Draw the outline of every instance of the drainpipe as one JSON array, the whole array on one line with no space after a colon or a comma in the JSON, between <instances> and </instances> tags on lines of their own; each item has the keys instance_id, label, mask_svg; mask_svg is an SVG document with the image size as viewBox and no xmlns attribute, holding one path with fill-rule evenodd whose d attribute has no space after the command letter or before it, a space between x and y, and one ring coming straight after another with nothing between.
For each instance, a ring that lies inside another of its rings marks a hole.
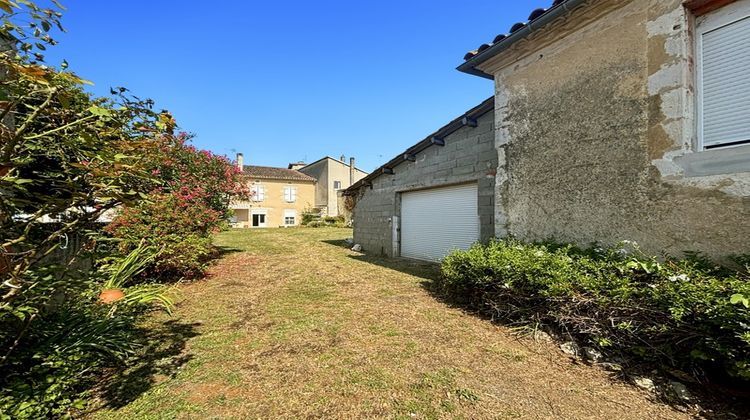
<instances>
[{"instance_id":1,"label":"drainpipe","mask_svg":"<svg viewBox=\"0 0 750 420\"><path fill-rule=\"evenodd\" d=\"M355 158L351 156L350 161L350 169L349 167L350 182L349 186L353 185L355 182Z\"/></svg>"}]
</instances>

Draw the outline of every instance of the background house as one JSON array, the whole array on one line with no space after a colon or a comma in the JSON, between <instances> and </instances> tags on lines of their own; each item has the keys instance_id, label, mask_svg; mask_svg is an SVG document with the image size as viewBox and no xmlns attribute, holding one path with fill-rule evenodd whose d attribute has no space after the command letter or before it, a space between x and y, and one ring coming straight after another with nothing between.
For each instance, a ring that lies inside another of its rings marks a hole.
<instances>
[{"instance_id":1,"label":"background house","mask_svg":"<svg viewBox=\"0 0 750 420\"><path fill-rule=\"evenodd\" d=\"M354 214L355 240L371 252L409 256L413 241L423 248L432 247L433 236L411 239L409 232L444 228L457 212L469 218L464 201L476 202L476 223L480 239L484 239L485 212L480 209L489 202L479 186L474 197L467 191L453 191L454 201L441 197L445 187L458 183L482 185L484 155L494 154L493 228L495 237L513 236L528 241L550 239L587 245L596 242L611 245L623 240L636 241L646 253L679 255L688 249L716 257L747 253L750 248L750 89L750 0L556 0L551 8L533 10L527 22L521 22L466 55L458 70L495 81L493 136L493 150L464 151L481 140L470 132L420 143L346 191L359 199ZM465 238L440 237L441 249L420 257L433 260L450 247L466 247ZM407 204L418 192L422 199Z\"/></svg>"},{"instance_id":2,"label":"background house","mask_svg":"<svg viewBox=\"0 0 750 420\"><path fill-rule=\"evenodd\" d=\"M291 169L248 165L244 165L242 154L237 154L237 164L244 173L252 194L250 200L232 203L231 207L234 211L232 222L234 226L254 228L297 226L301 221L302 213L313 205L315 198L315 179L298 171Z\"/></svg>"},{"instance_id":3,"label":"background house","mask_svg":"<svg viewBox=\"0 0 750 420\"><path fill-rule=\"evenodd\" d=\"M340 215L343 211L343 202L341 192L369 174L355 167L355 158L350 158L347 165L344 155L338 160L326 156L297 170L316 179L315 196L315 207L320 210L323 215L334 216Z\"/></svg>"}]
</instances>

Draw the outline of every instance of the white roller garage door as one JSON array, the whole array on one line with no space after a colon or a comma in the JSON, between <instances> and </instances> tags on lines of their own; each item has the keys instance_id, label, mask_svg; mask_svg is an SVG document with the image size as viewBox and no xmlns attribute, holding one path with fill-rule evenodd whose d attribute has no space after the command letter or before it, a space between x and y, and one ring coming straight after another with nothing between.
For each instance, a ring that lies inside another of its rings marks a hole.
<instances>
[{"instance_id":1,"label":"white roller garage door","mask_svg":"<svg viewBox=\"0 0 750 420\"><path fill-rule=\"evenodd\" d=\"M476 184L469 184L403 193L401 199L401 256L423 260L438 261L455 249L467 249L479 240L478 195Z\"/></svg>"}]
</instances>

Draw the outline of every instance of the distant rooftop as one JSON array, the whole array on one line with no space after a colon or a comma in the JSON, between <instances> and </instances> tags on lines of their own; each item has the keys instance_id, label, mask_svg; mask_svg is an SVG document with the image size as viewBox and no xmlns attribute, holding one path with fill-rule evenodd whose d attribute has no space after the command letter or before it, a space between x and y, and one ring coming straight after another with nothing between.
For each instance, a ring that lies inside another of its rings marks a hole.
<instances>
[{"instance_id":1,"label":"distant rooftop","mask_svg":"<svg viewBox=\"0 0 750 420\"><path fill-rule=\"evenodd\" d=\"M309 167L327 159L348 167L351 165L344 160L334 158L330 156L325 156L309 164L306 164L305 167ZM354 169L363 173L367 174L367 172L355 166L356 167Z\"/></svg>"},{"instance_id":2,"label":"distant rooftop","mask_svg":"<svg viewBox=\"0 0 750 420\"><path fill-rule=\"evenodd\" d=\"M243 165L243 172L247 175L254 178L265 179L291 180L298 181L315 181L315 179L296 170L283 168L248 165Z\"/></svg>"}]
</instances>

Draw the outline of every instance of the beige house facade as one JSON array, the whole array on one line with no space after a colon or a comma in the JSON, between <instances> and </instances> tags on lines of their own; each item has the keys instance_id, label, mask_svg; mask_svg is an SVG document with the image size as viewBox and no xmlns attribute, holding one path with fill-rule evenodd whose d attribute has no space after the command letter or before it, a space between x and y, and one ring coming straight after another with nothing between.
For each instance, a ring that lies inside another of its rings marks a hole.
<instances>
[{"instance_id":1,"label":"beige house facade","mask_svg":"<svg viewBox=\"0 0 750 420\"><path fill-rule=\"evenodd\" d=\"M294 227L300 225L303 213L313 205L315 198L315 179L295 170L260 166L244 165L242 167L252 195L248 201L234 202L231 206L234 212L231 222L234 227L243 228L263 228Z\"/></svg>"},{"instance_id":2,"label":"beige house facade","mask_svg":"<svg viewBox=\"0 0 750 420\"><path fill-rule=\"evenodd\" d=\"M344 213L344 202L341 194L344 190L363 178L369 174L355 167L355 158L350 158L348 164L344 156L337 160L331 157L327 156L319 160L298 169L299 171L316 179L315 194L315 200L314 207L320 210L321 214L329 216L337 216Z\"/></svg>"},{"instance_id":3,"label":"beige house facade","mask_svg":"<svg viewBox=\"0 0 750 420\"><path fill-rule=\"evenodd\" d=\"M750 0L556 0L550 8L533 10L527 22L521 22L465 56L458 70L495 81L492 120L494 167L484 173L492 178L493 200L481 196L485 150L455 155L456 163L449 162L455 140L438 133L432 144L409 149L346 191L358 200L354 213L355 241L380 254L400 255L404 219L433 224L424 229L425 233L440 228L440 214L450 215L454 205L446 201L440 210L423 207L420 214L404 214L401 202L406 194L436 187L436 177L445 185L469 181L463 174L473 174L479 184L478 209L492 202L494 237L514 237L528 241L552 239L586 246L596 243L612 245L625 240L636 241L647 254L680 256L686 251L697 251L714 258L750 253L750 53ZM481 124L473 129L481 144ZM432 200L441 197L437 189Z\"/></svg>"}]
</instances>

